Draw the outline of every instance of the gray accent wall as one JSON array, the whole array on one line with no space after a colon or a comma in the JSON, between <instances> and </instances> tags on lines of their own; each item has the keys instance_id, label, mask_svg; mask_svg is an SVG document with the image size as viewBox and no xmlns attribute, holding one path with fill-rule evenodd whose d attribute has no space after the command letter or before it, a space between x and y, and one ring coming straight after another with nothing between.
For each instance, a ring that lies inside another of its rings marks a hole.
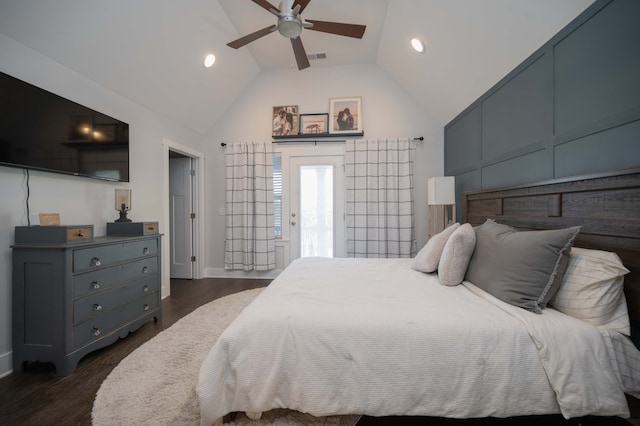
<instances>
[{"instance_id":1,"label":"gray accent wall","mask_svg":"<svg viewBox=\"0 0 640 426\"><path fill-rule=\"evenodd\" d=\"M445 176L455 176L459 207L463 191L521 184L535 181L621 169L640 166L640 0L598 0L499 82L445 126Z\"/></svg>"}]
</instances>

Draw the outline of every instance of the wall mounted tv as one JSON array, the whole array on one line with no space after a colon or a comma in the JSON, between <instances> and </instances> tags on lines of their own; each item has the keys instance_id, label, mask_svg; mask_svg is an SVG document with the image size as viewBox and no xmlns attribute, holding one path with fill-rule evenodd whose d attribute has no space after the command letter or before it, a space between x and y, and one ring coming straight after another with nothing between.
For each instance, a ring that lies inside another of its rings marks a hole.
<instances>
[{"instance_id":1,"label":"wall mounted tv","mask_svg":"<svg viewBox=\"0 0 640 426\"><path fill-rule=\"evenodd\" d=\"M129 125L125 123L6 74L0 72L0 165L47 171L114 181L129 181Z\"/></svg>"}]
</instances>

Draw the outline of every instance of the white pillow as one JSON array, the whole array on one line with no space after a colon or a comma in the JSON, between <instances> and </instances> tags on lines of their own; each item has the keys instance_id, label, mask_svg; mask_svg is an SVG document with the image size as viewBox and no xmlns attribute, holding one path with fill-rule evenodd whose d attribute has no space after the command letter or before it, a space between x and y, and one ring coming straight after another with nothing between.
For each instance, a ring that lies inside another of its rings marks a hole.
<instances>
[{"instance_id":1,"label":"white pillow","mask_svg":"<svg viewBox=\"0 0 640 426\"><path fill-rule=\"evenodd\" d=\"M449 286L455 286L461 283L465 276L469 262L474 252L476 241L476 235L474 229L470 224L467 223L458 227L449 238L443 250L438 267L438 274L441 284Z\"/></svg>"},{"instance_id":2,"label":"white pillow","mask_svg":"<svg viewBox=\"0 0 640 426\"><path fill-rule=\"evenodd\" d=\"M412 268L417 271L429 273L436 271L444 248L449 238L460 225L459 223L454 223L439 233L431 237L422 249L418 253L415 257L412 263Z\"/></svg>"},{"instance_id":3,"label":"white pillow","mask_svg":"<svg viewBox=\"0 0 640 426\"><path fill-rule=\"evenodd\" d=\"M620 332L626 335L630 335L630 325L623 283L624 275L630 272L622 263L617 255L611 252L573 247L570 253L568 266L559 289L550 304L554 308L566 314L584 321L593 325Z\"/></svg>"}]
</instances>

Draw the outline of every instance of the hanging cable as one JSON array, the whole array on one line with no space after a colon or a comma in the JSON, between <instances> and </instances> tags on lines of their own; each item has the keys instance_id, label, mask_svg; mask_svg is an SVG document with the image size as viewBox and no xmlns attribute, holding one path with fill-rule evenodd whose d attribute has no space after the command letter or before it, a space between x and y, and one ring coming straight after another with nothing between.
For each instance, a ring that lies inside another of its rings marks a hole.
<instances>
[{"instance_id":1,"label":"hanging cable","mask_svg":"<svg viewBox=\"0 0 640 426\"><path fill-rule=\"evenodd\" d=\"M26 203L27 218L28 226L31 226L30 215L30 205L29 207L30 192L29 177L30 177L28 169L24 168L23 170L23 174L26 178L26 188L27 192Z\"/></svg>"}]
</instances>

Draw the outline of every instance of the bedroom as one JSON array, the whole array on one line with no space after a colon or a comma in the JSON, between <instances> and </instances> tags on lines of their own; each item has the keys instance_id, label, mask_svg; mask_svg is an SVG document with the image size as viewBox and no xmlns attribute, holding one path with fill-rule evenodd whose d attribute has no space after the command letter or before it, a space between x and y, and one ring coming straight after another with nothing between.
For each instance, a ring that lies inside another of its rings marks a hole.
<instances>
[{"instance_id":1,"label":"bedroom","mask_svg":"<svg viewBox=\"0 0 640 426\"><path fill-rule=\"evenodd\" d=\"M11 14L3 14L2 29L2 70L119 117L130 117L135 127L133 136L142 142L134 146L131 155L137 167L132 167L133 210L130 215L137 220L159 220L165 233L168 220L164 215L165 195L156 185L163 179L161 167L153 166L164 162L166 145L204 155L205 183L216 188L224 177L217 170L221 156L220 140L236 140L239 128L243 128L242 140L268 140L269 121L265 118L254 128L241 127L248 117L263 117L273 105L292 102L291 95L278 89L282 81L301 90L309 90L309 81L313 81L314 89L303 104L295 95L294 100L307 112L325 111L330 92L336 96L359 94L364 97L366 120L365 134L370 137L425 136L425 141L417 153L425 166L415 180L425 182L427 177L448 172L444 163L443 127L446 123L569 21L571 16L502 70L489 84L474 93L463 93L465 100L445 119L440 119L409 95L409 91L389 76L392 72L371 64L336 68L331 76L319 67L309 69L305 74L292 70L260 72L244 52L239 51L243 61L233 68L236 75L240 69L250 83L245 87L228 77L229 73L221 67L216 69L225 87L216 86L216 97L224 99L239 97L236 102L223 102L207 112L212 117L223 117L209 132L209 116L203 117L196 104L181 104L177 120L189 122L189 126L175 124L165 119L166 109L156 114L149 105L157 104L160 109L167 100L151 93L146 107L132 100L135 86L119 90L108 89L108 72L104 80L86 78L81 60L76 69L63 65L68 57L82 58L81 52L95 47L82 42L68 44L69 49L48 45L36 35L49 36L47 17L71 16L69 11L49 11L33 17L19 6L2 4L27 20L31 25L19 25L25 21L9 22ZM101 224L113 220L113 185L91 182L47 174L31 173L32 211L61 211L64 223L94 223L99 234ZM2 168L3 223L0 238L4 246L2 287L4 292L3 303L8 303L10 291L10 246L13 242L13 227L25 222L23 174L19 169ZM210 232L201 252L203 276L215 276L222 272L222 248L223 230L218 217L204 227ZM10 372L10 309L4 308L0 346L2 371ZM425 242L425 188L419 188L417 206L419 246ZM216 216L222 197L218 191L209 190L202 216ZM138 64L143 75L152 83L157 68L177 65L160 62L152 65ZM219 45L240 34L224 22L224 31L217 35ZM225 15L215 1L206 19L214 21ZM398 113L390 126L385 105L397 105ZM77 31L90 31L90 21L77 22ZM118 10L101 11L113 15L113 22L119 22ZM634 155L619 155L618 161L633 161ZM586 8L590 2L578 2L577 9ZM139 80L128 83L142 86L140 90L148 89ZM100 63L107 71L116 65ZM177 17L188 12L176 10ZM426 96L442 100L434 93ZM160 18L165 25L170 17ZM162 285L168 291L168 281ZM41 33L32 29L42 27Z\"/></svg>"}]
</instances>

